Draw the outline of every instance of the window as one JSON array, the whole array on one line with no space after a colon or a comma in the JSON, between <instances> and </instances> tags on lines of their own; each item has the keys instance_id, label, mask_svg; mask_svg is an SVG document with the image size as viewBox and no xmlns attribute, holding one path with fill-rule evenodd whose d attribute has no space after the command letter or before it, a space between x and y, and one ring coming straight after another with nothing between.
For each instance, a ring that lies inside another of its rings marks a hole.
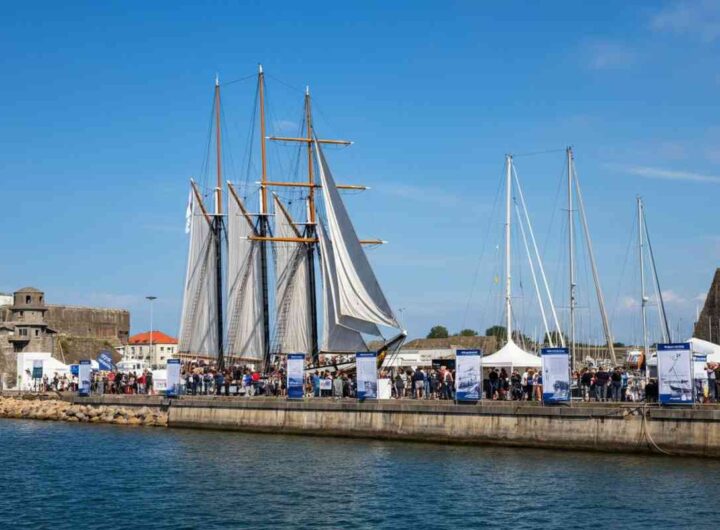
<instances>
[{"instance_id":1,"label":"window","mask_svg":"<svg viewBox=\"0 0 720 530\"><path fill-rule=\"evenodd\" d=\"M19 331L19 335L22 336L26 336L28 335L28 331L27 328L20 328Z\"/></svg>"},{"instance_id":2,"label":"window","mask_svg":"<svg viewBox=\"0 0 720 530\"><path fill-rule=\"evenodd\" d=\"M26 304L30 304L31 302L32 297L30 295L26 295L26 301L25 299Z\"/></svg>"},{"instance_id":3,"label":"window","mask_svg":"<svg viewBox=\"0 0 720 530\"><path fill-rule=\"evenodd\" d=\"M40 331L39 329L35 329L34 331L35 333L35 337L38 337L40 335Z\"/></svg>"}]
</instances>

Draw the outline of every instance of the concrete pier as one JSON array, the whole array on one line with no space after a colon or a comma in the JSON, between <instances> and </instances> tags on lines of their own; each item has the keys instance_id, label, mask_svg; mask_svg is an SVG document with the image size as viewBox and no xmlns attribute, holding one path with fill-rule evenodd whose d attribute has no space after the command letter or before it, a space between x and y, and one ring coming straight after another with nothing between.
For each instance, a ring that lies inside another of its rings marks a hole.
<instances>
[{"instance_id":1,"label":"concrete pier","mask_svg":"<svg viewBox=\"0 0 720 530\"><path fill-rule=\"evenodd\" d=\"M143 408L167 418L167 426L202 429L416 441L420 442L512 446L572 450L658 454L678 456L720 457L720 405L699 405L673 408L639 404L585 403L553 407L527 402L483 402L474 406L435 401L397 400L360 403L354 400L312 399L293 401L275 398L247 398L204 396L187 396L177 399L166 399L160 396L122 395L93 396L88 398L66 395L64 399L75 405L90 407L122 407L131 416L133 408Z\"/></svg>"},{"instance_id":2,"label":"concrete pier","mask_svg":"<svg viewBox=\"0 0 720 530\"><path fill-rule=\"evenodd\" d=\"M186 397L171 400L140 396L106 396L81 399L73 398L75 402L98 405L153 406L168 410L168 426L204 429L417 441L437 443L481 444L595 451L648 453L708 457L720 457L720 407L714 405L689 408L664 408L639 404L605 404L585 403L559 407L542 406L536 403L510 402L487 402L476 405L457 405L445 402L403 401L359 402L352 400L313 399L295 402L280 399L207 397Z\"/></svg>"}]
</instances>

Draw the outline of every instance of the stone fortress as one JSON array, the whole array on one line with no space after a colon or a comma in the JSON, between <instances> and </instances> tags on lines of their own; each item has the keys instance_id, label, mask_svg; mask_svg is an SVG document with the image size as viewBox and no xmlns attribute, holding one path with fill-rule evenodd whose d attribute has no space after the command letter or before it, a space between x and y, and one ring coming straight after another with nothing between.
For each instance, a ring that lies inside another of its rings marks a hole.
<instances>
[{"instance_id":1,"label":"stone fortress","mask_svg":"<svg viewBox=\"0 0 720 530\"><path fill-rule=\"evenodd\" d=\"M130 324L130 314L128 310L70 306L66 305L47 305L44 292L32 287L27 287L14 292L11 299L8 295L0 295L0 373L14 374L16 354L24 352L49 352L55 358L67 364L75 363L80 359L94 359L101 350L114 351L128 343Z\"/></svg>"},{"instance_id":2,"label":"stone fortress","mask_svg":"<svg viewBox=\"0 0 720 530\"><path fill-rule=\"evenodd\" d=\"M718 344L720 344L720 267L715 272L712 283L705 300L703 308L695 324L693 336L705 340Z\"/></svg>"}]
</instances>

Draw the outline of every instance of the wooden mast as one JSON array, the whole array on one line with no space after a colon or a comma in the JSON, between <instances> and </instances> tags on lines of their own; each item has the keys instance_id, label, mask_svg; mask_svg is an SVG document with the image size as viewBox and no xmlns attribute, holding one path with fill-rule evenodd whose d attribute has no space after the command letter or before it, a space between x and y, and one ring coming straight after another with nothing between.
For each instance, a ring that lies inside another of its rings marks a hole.
<instances>
[{"instance_id":1,"label":"wooden mast","mask_svg":"<svg viewBox=\"0 0 720 530\"><path fill-rule=\"evenodd\" d=\"M224 348L223 297L222 266L222 232L223 228L222 213L222 159L220 93L219 78L216 74L215 85L215 105L216 139L217 179L215 193L215 215L213 221L213 234L215 247L216 261L216 276L215 281L216 293L216 302L218 346L218 369L224 370Z\"/></svg>"},{"instance_id":2,"label":"wooden mast","mask_svg":"<svg viewBox=\"0 0 720 530\"><path fill-rule=\"evenodd\" d=\"M263 344L264 372L269 367L271 354L270 333L269 293L268 270L267 241L270 240L268 227L267 178L266 136L265 121L264 86L264 74L262 65L258 65L258 85L260 113L261 159L261 195L260 214L258 228L260 251L261 273L261 282L263 313Z\"/></svg>"},{"instance_id":3,"label":"wooden mast","mask_svg":"<svg viewBox=\"0 0 720 530\"><path fill-rule=\"evenodd\" d=\"M313 145L312 141L313 137L311 102L309 87L306 87L305 100L305 113L307 146L308 168L308 224L306 228L306 236L313 238L316 234L315 184L313 166ZM310 330L311 334L311 354L314 364L319 361L318 324L315 267L315 256L316 242L309 242L307 246L308 270L308 291L311 322Z\"/></svg>"}]
</instances>

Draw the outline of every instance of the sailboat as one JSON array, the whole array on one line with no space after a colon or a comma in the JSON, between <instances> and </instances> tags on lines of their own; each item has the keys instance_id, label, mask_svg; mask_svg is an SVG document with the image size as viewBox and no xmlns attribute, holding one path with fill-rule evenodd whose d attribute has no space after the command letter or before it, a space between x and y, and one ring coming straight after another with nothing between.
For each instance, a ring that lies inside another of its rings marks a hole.
<instances>
[{"instance_id":1,"label":"sailboat","mask_svg":"<svg viewBox=\"0 0 720 530\"><path fill-rule=\"evenodd\" d=\"M233 184L227 181L227 209L223 211L222 153L220 117L220 83L216 78L214 98L217 168L214 211L207 210L197 184L191 180L191 192L187 211L189 240L188 263L184 290L179 349L180 354L215 358L220 368L229 362L256 363L267 368L276 356L289 353L304 353L317 363L320 353L351 353L368 350L367 337L383 337L380 327L394 329L396 333L388 340L382 339L378 352L380 360L389 350L399 348L406 336L382 290L363 248L364 244L381 244L380 240L359 240L339 189L360 189L364 187L336 184L323 150L324 144L349 145L350 141L319 139L313 127L310 92L306 89L304 103L305 135L301 137L267 137L265 121L265 77L260 65L257 78L260 128L261 174L259 193L259 213L252 214ZM283 142L299 142L306 145L308 172L306 182L269 181L268 177L267 140ZM307 219L297 223L273 189L284 187L306 189ZM317 271L321 279L322 320L317 302ZM223 269L224 253L228 264Z\"/></svg>"}]
</instances>

